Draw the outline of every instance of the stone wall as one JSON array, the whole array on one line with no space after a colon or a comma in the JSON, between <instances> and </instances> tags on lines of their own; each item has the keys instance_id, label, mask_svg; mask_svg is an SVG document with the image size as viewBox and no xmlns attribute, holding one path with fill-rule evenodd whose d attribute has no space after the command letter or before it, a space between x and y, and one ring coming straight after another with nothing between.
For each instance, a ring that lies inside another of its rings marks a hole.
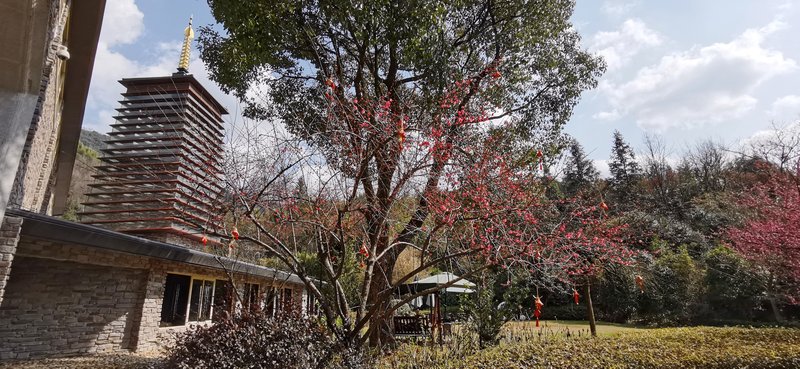
<instances>
[{"instance_id":1,"label":"stone wall","mask_svg":"<svg viewBox=\"0 0 800 369\"><path fill-rule=\"evenodd\" d=\"M59 356L128 351L152 351L161 348L175 332L184 331L186 327L159 328L166 275L170 273L198 276L216 279L228 279L225 270L198 266L73 244L63 243L23 236L17 244L14 268L8 281L5 299L0 306L0 359ZM301 302L300 286L234 272L234 280L241 289L241 283L258 283L262 292L269 286L295 289L294 298ZM2 235L13 236L10 229Z\"/></svg>"},{"instance_id":2,"label":"stone wall","mask_svg":"<svg viewBox=\"0 0 800 369\"><path fill-rule=\"evenodd\" d=\"M45 74L43 70L47 62L49 47L55 37L54 30L58 25L60 10L65 9L66 0L3 0L0 13L0 23L2 27L0 34L0 44L2 48L0 60L0 121L2 125L0 132L0 195L0 222L4 215L21 161L21 157L33 118L34 112L42 99L42 86L41 81Z\"/></svg>"},{"instance_id":3,"label":"stone wall","mask_svg":"<svg viewBox=\"0 0 800 369\"><path fill-rule=\"evenodd\" d=\"M22 223L22 218L7 216L3 218L0 228L0 306L2 306L4 293L11 270L13 260L19 238L19 234Z\"/></svg>"},{"instance_id":4,"label":"stone wall","mask_svg":"<svg viewBox=\"0 0 800 369\"><path fill-rule=\"evenodd\" d=\"M15 359L56 355L70 355L119 352L136 348L135 336L138 326L135 313L141 305L146 277L146 271L140 269L120 268L28 257L17 257L12 275L0 313L0 359Z\"/></svg>"},{"instance_id":5,"label":"stone wall","mask_svg":"<svg viewBox=\"0 0 800 369\"><path fill-rule=\"evenodd\" d=\"M42 71L39 95L19 164L9 200L9 207L18 208L44 213L49 212L50 202L50 191L59 133L60 133L65 67L66 62L56 57L56 51L63 41L64 29L68 19L70 4L65 0L50 0L50 37Z\"/></svg>"}]
</instances>

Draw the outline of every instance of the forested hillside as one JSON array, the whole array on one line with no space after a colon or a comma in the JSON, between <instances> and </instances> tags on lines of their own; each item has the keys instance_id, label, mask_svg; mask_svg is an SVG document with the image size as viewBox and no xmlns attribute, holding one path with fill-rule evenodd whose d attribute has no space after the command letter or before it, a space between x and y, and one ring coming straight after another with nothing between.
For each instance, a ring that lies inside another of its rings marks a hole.
<instances>
[{"instance_id":1,"label":"forested hillside","mask_svg":"<svg viewBox=\"0 0 800 369\"><path fill-rule=\"evenodd\" d=\"M625 225L623 240L640 253L634 264L606 268L593 282L595 305L601 319L618 322L629 321L666 325L763 320L781 320L798 317L798 264L797 249L800 236L796 230L800 214L800 182L797 177L800 166L800 130L796 125L777 130L771 137L734 147L710 141L701 142L680 152L670 149L656 137L645 137L642 152L635 152L618 131L611 138L612 154L609 160L610 178L598 178L598 172L577 141L565 152L559 180L553 183L552 197L578 196L599 203L608 208L609 221ZM583 319L586 310L550 308L549 317ZM551 294L551 304L567 306L571 296Z\"/></svg>"},{"instance_id":2,"label":"forested hillside","mask_svg":"<svg viewBox=\"0 0 800 369\"><path fill-rule=\"evenodd\" d=\"M64 215L65 218L71 220L79 220L78 213L82 207L80 203L86 200L85 193L89 192L89 185L93 180L92 176L95 172L94 168L99 162L98 158L99 152L104 146L104 141L108 139L108 136L94 131L82 130L75 162L73 169L68 198L68 205L67 210Z\"/></svg>"}]
</instances>

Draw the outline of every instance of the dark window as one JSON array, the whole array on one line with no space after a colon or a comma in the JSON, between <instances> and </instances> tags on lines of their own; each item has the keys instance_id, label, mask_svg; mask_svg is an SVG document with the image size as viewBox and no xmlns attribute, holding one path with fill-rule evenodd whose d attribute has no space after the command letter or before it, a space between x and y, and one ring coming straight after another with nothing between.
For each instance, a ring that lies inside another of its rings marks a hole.
<instances>
[{"instance_id":1,"label":"dark window","mask_svg":"<svg viewBox=\"0 0 800 369\"><path fill-rule=\"evenodd\" d=\"M191 278L190 276L167 274L165 286L164 297L162 303L161 321L162 326L181 325L185 324L186 318L186 309L188 301Z\"/></svg>"},{"instance_id":2,"label":"dark window","mask_svg":"<svg viewBox=\"0 0 800 369\"><path fill-rule=\"evenodd\" d=\"M217 321L227 313L228 314L232 313L232 308L234 300L233 291L229 281L225 280L216 280L214 294L213 315L212 320Z\"/></svg>"},{"instance_id":3,"label":"dark window","mask_svg":"<svg viewBox=\"0 0 800 369\"><path fill-rule=\"evenodd\" d=\"M202 321L209 320L211 316L211 308L213 299L214 283L213 281L203 280L194 280L192 284L191 299L189 313L189 321Z\"/></svg>"},{"instance_id":4,"label":"dark window","mask_svg":"<svg viewBox=\"0 0 800 369\"><path fill-rule=\"evenodd\" d=\"M259 284L244 283L242 301L243 305L243 309L248 309L252 312L257 312L261 307L259 303Z\"/></svg>"},{"instance_id":5,"label":"dark window","mask_svg":"<svg viewBox=\"0 0 800 369\"><path fill-rule=\"evenodd\" d=\"M273 287L268 287L265 295L265 299L264 314L267 316L274 316L275 312L277 293L276 289Z\"/></svg>"},{"instance_id":6,"label":"dark window","mask_svg":"<svg viewBox=\"0 0 800 369\"><path fill-rule=\"evenodd\" d=\"M309 291L307 294L306 306L306 310L308 315L315 316L319 313L315 295Z\"/></svg>"},{"instance_id":7,"label":"dark window","mask_svg":"<svg viewBox=\"0 0 800 369\"><path fill-rule=\"evenodd\" d=\"M282 307L282 311L285 312L291 312L293 309L293 303L292 298L293 293L292 289L288 288L283 289Z\"/></svg>"}]
</instances>

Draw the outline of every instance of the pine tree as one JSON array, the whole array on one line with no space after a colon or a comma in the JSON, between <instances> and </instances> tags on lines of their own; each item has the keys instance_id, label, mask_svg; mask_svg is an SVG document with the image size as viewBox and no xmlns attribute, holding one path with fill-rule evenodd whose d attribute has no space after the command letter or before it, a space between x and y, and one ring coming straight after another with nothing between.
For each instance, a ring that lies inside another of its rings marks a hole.
<instances>
[{"instance_id":1,"label":"pine tree","mask_svg":"<svg viewBox=\"0 0 800 369\"><path fill-rule=\"evenodd\" d=\"M591 159L588 158L579 142L572 140L570 147L570 154L564 172L564 178L563 182L565 195L573 196L590 188L599 177L599 172L595 167Z\"/></svg>"},{"instance_id":2,"label":"pine tree","mask_svg":"<svg viewBox=\"0 0 800 369\"><path fill-rule=\"evenodd\" d=\"M308 197L308 190L306 182L304 177L302 175L298 180L295 191L295 195L299 198L302 199L307 199Z\"/></svg>"},{"instance_id":3,"label":"pine tree","mask_svg":"<svg viewBox=\"0 0 800 369\"><path fill-rule=\"evenodd\" d=\"M609 182L612 195L618 204L626 207L631 204L635 197L635 189L637 182L641 176L641 169L637 161L634 153L631 147L624 139L620 132L615 130L614 135L614 142L612 150L612 154L609 163L609 168L611 175Z\"/></svg>"}]
</instances>

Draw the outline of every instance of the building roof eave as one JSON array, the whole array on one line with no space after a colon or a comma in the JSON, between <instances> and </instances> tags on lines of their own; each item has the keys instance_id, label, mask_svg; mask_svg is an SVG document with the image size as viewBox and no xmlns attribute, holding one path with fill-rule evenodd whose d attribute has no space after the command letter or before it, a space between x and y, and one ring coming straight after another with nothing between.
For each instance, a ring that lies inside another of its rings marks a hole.
<instances>
[{"instance_id":1,"label":"building roof eave","mask_svg":"<svg viewBox=\"0 0 800 369\"><path fill-rule=\"evenodd\" d=\"M81 131L85 109L105 7L106 0L84 0L71 2L70 26L67 37L67 41L71 56L67 63L67 71L64 83L62 119L58 144L58 152L55 165L55 180L52 210L54 214L62 214L67 206L67 199Z\"/></svg>"},{"instance_id":2,"label":"building roof eave","mask_svg":"<svg viewBox=\"0 0 800 369\"><path fill-rule=\"evenodd\" d=\"M235 273L240 273L296 284L303 284L302 280L296 275L282 271L190 249L175 245L146 239L89 225L77 223L50 216L43 215L27 211L8 209L6 213L11 216L17 216L23 218L21 235L58 242L62 242L111 251L120 252L198 266L216 269L225 269Z\"/></svg>"}]
</instances>

